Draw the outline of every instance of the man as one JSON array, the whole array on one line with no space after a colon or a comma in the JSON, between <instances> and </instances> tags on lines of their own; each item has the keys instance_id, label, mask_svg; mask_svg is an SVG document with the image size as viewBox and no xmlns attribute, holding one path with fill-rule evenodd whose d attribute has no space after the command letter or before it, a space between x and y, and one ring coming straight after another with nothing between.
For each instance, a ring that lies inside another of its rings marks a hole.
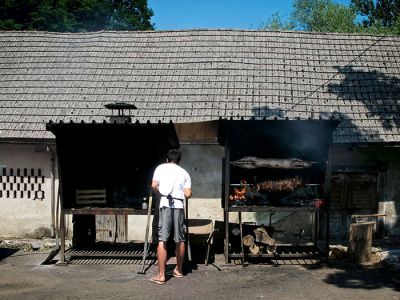
<instances>
[{"instance_id":1,"label":"man","mask_svg":"<svg viewBox=\"0 0 400 300\"><path fill-rule=\"evenodd\" d=\"M162 164L157 167L154 173L152 183L152 188L155 193L159 193L160 197L158 233L158 240L157 255L159 270L158 274L152 277L150 281L159 284L165 284L165 270L167 258L167 243L172 225L174 228L174 239L177 247L175 251L177 263L172 275L177 278L183 277L182 269L185 252L185 226L184 203L185 198L188 199L192 196L191 179L188 173L182 168L179 165L181 158L181 152L176 149L172 149L167 154L167 163Z\"/></svg>"}]
</instances>

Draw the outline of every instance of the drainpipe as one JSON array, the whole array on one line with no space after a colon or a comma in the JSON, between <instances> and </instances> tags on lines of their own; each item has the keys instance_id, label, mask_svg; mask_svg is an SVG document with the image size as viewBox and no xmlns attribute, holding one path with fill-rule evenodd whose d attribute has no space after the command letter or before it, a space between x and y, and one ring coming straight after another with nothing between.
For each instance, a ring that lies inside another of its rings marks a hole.
<instances>
[{"instance_id":1,"label":"drainpipe","mask_svg":"<svg viewBox=\"0 0 400 300\"><path fill-rule=\"evenodd\" d=\"M51 169L51 236L54 237L55 235L55 157L54 150L49 147L48 148L50 153Z\"/></svg>"}]
</instances>

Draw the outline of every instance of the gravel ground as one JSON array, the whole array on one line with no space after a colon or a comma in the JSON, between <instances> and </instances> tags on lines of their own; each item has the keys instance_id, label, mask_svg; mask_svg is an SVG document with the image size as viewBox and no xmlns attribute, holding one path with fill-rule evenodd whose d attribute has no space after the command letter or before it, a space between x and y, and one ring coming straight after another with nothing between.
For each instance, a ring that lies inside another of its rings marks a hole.
<instances>
[{"instance_id":1,"label":"gravel ground","mask_svg":"<svg viewBox=\"0 0 400 300\"><path fill-rule=\"evenodd\" d=\"M223 266L218 263L218 256L215 266L209 265L186 266L184 278L168 278L166 285L158 285L150 282L149 278L156 272L157 267L153 265L144 276L137 273L143 268L140 264L128 265L41 265L50 251L28 251L6 248L0 250L0 299L146 299L213 299L375 299L400 299L400 276L383 264L377 263L358 266L340 259L328 264L274 264L233 266ZM174 268L172 263L168 268Z\"/></svg>"}]
</instances>

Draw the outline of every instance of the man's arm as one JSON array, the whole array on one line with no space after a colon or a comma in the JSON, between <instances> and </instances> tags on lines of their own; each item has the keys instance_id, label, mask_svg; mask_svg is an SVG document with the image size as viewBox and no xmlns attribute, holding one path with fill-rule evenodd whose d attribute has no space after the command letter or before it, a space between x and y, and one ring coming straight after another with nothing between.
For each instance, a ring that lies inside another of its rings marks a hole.
<instances>
[{"instance_id":1,"label":"man's arm","mask_svg":"<svg viewBox=\"0 0 400 300\"><path fill-rule=\"evenodd\" d=\"M155 180L152 180L152 182L151 186L152 190L156 193L158 193L159 189L158 190L159 186L159 182Z\"/></svg>"},{"instance_id":2,"label":"man's arm","mask_svg":"<svg viewBox=\"0 0 400 300\"><path fill-rule=\"evenodd\" d=\"M192 194L192 189L190 188L185 188L184 191L184 195L186 199L187 199L191 198Z\"/></svg>"}]
</instances>

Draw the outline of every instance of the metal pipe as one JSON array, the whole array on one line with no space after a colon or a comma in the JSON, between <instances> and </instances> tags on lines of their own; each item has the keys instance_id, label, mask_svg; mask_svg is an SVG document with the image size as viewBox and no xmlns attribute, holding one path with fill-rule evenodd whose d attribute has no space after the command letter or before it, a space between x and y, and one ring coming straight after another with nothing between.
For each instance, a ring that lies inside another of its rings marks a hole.
<instances>
[{"instance_id":1,"label":"metal pipe","mask_svg":"<svg viewBox=\"0 0 400 300\"><path fill-rule=\"evenodd\" d=\"M59 212L60 200L59 191L57 194L56 208L55 217L56 215L55 222L56 222L55 226L56 230L55 232L56 248L57 250L60 246L59 239L59 232L60 228L59 223Z\"/></svg>"},{"instance_id":2,"label":"metal pipe","mask_svg":"<svg viewBox=\"0 0 400 300\"><path fill-rule=\"evenodd\" d=\"M50 148L49 147L51 166L51 236L54 237L55 235L56 228L55 227L55 181L55 157L54 150Z\"/></svg>"}]
</instances>

